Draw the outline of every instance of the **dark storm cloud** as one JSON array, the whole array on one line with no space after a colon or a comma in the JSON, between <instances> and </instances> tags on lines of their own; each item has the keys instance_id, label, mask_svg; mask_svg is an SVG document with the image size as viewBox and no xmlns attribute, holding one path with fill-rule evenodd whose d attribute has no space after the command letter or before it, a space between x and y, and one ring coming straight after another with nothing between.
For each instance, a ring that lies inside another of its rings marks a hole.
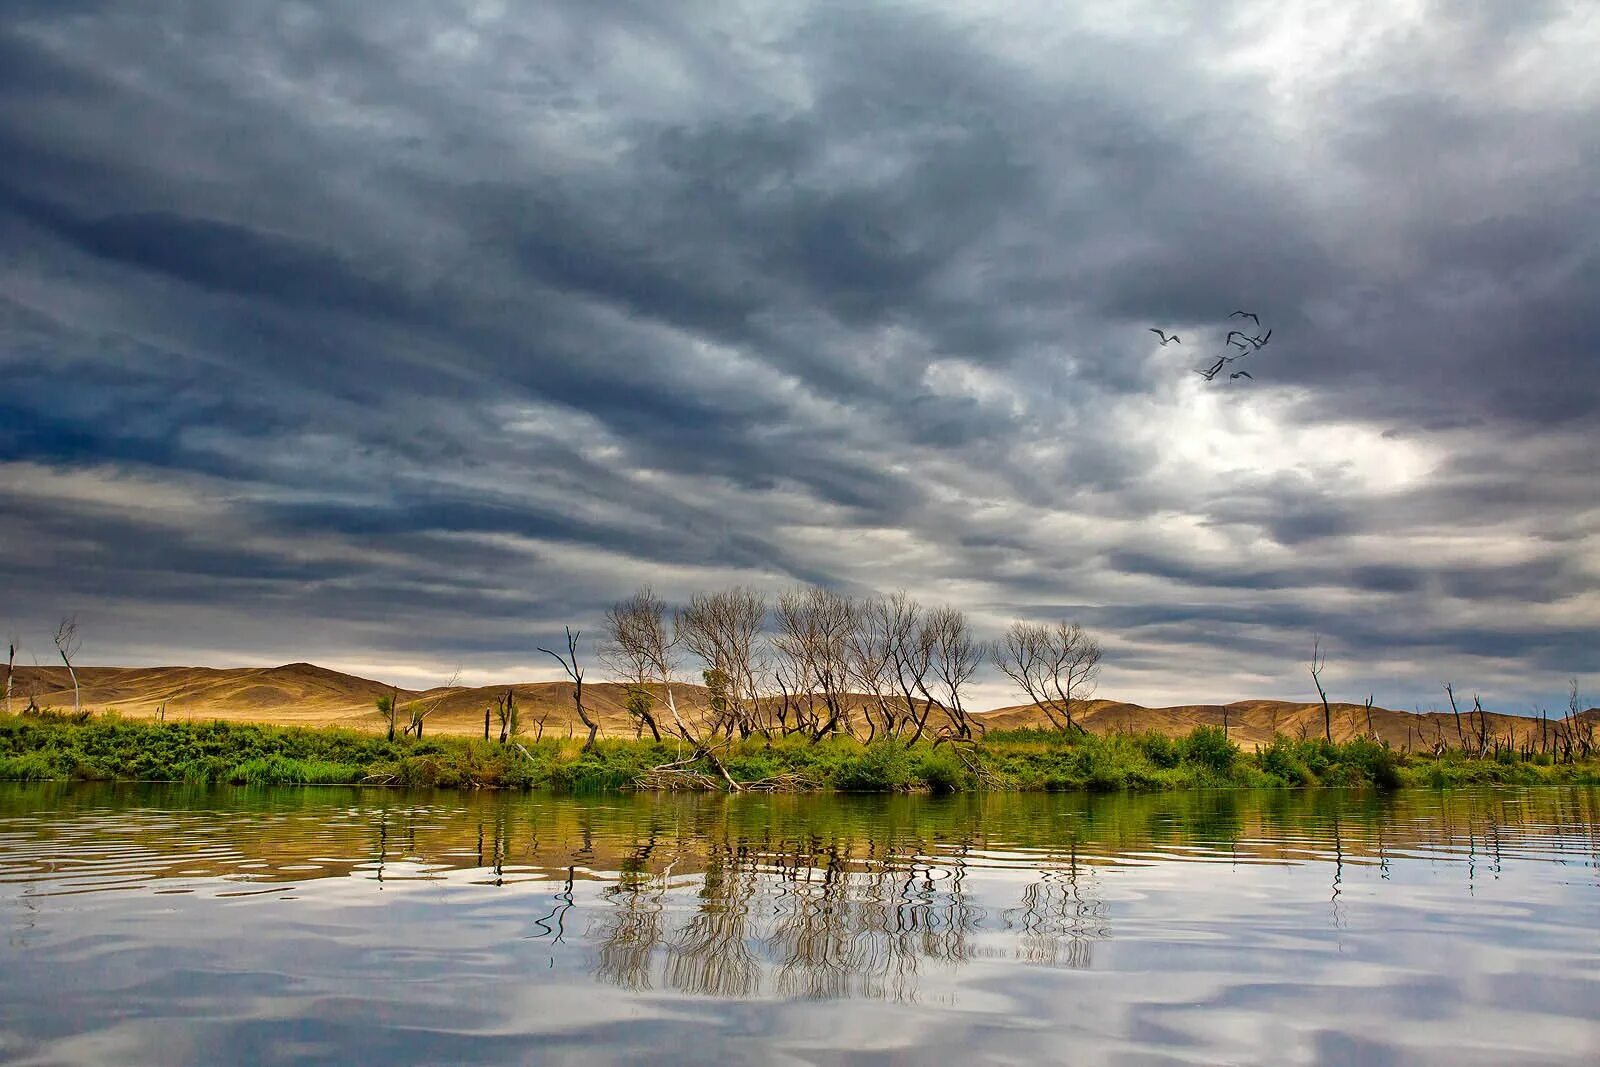
<instances>
[{"instance_id":1,"label":"dark storm cloud","mask_svg":"<svg viewBox=\"0 0 1600 1067\"><path fill-rule=\"evenodd\" d=\"M1600 95L1582 73L1594 35L1560 3L1433 11L1425 24L1374 8L1375 36L1327 55L1310 6L1198 3L1119 30L1117 5L1092 15L958 9L603 5L219 5L171 1L149 5L9 4L0 23L0 439L0 571L18 627L39 630L60 607L99 625L106 659L162 647L264 653L313 636L346 660L402 653L510 664L533 629L584 619L642 579L680 592L725 581L809 581L954 598L990 619L1067 612L1108 629L1132 697L1235 675L1159 664L1202 648L1288 686L1314 629L1399 689L1434 683L1422 660L1474 664L1517 700L1547 684L1518 673L1594 670L1594 465L1600 380ZM1239 303L1262 311L1276 338L1253 362L1258 388L1210 396L1185 378ZM1185 334L1183 354L1149 344L1152 323ZM1253 54L1242 34L1259 34L1284 56Z\"/></svg>"}]
</instances>

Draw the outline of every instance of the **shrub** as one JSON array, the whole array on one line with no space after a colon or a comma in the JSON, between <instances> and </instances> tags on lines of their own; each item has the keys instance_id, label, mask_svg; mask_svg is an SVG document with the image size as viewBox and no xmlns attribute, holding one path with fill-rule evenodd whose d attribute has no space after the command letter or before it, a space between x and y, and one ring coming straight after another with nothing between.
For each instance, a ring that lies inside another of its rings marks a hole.
<instances>
[{"instance_id":1,"label":"shrub","mask_svg":"<svg viewBox=\"0 0 1600 1067\"><path fill-rule=\"evenodd\" d=\"M1300 746L1279 733L1260 754L1259 758L1262 769L1291 785L1311 785L1318 780L1300 753Z\"/></svg>"},{"instance_id":2,"label":"shrub","mask_svg":"<svg viewBox=\"0 0 1600 1067\"><path fill-rule=\"evenodd\" d=\"M865 746L857 753L846 756L836 767L834 786L842 792L891 792L907 790L912 781L911 763L906 748L896 742L888 741Z\"/></svg>"},{"instance_id":3,"label":"shrub","mask_svg":"<svg viewBox=\"0 0 1600 1067\"><path fill-rule=\"evenodd\" d=\"M1230 740L1222 729L1215 727L1201 726L1196 728L1182 742L1182 762L1225 776L1230 772L1239 753L1238 747Z\"/></svg>"},{"instance_id":4,"label":"shrub","mask_svg":"<svg viewBox=\"0 0 1600 1067\"><path fill-rule=\"evenodd\" d=\"M970 787L971 775L954 754L946 750L932 750L922 755L915 766L914 773L933 793L942 794L958 792Z\"/></svg>"},{"instance_id":5,"label":"shrub","mask_svg":"<svg viewBox=\"0 0 1600 1067\"><path fill-rule=\"evenodd\" d=\"M1140 743L1146 757L1155 767L1169 769L1177 767L1180 763L1182 754L1178 745L1169 737L1152 731L1142 737Z\"/></svg>"}]
</instances>

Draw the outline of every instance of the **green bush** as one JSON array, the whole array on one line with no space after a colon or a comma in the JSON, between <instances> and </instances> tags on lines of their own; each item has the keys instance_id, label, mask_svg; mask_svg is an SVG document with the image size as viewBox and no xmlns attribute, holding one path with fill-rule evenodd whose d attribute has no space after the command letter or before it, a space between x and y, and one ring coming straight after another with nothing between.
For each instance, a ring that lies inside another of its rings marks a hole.
<instances>
[{"instance_id":1,"label":"green bush","mask_svg":"<svg viewBox=\"0 0 1600 1067\"><path fill-rule=\"evenodd\" d=\"M917 760L913 773L934 794L944 794L960 792L971 788L972 775L956 756L951 751L935 749L925 753Z\"/></svg>"},{"instance_id":2,"label":"green bush","mask_svg":"<svg viewBox=\"0 0 1600 1067\"><path fill-rule=\"evenodd\" d=\"M885 741L862 747L856 752L848 755L836 765L833 782L835 788L843 792L888 792L905 791L912 783L912 771L907 749L898 742Z\"/></svg>"},{"instance_id":3,"label":"green bush","mask_svg":"<svg viewBox=\"0 0 1600 1067\"><path fill-rule=\"evenodd\" d=\"M1279 733L1259 755L1259 762L1262 769L1288 785L1301 786L1315 784L1318 780L1301 753L1297 744Z\"/></svg>"},{"instance_id":4,"label":"green bush","mask_svg":"<svg viewBox=\"0 0 1600 1067\"><path fill-rule=\"evenodd\" d=\"M1169 769L1177 767L1181 761L1182 753L1178 744L1165 735L1153 731L1142 736L1141 743L1145 756L1155 767Z\"/></svg>"},{"instance_id":5,"label":"green bush","mask_svg":"<svg viewBox=\"0 0 1600 1067\"><path fill-rule=\"evenodd\" d=\"M1221 728L1201 726L1193 730L1189 736L1182 741L1182 762L1225 777L1232 769L1240 751Z\"/></svg>"}]
</instances>

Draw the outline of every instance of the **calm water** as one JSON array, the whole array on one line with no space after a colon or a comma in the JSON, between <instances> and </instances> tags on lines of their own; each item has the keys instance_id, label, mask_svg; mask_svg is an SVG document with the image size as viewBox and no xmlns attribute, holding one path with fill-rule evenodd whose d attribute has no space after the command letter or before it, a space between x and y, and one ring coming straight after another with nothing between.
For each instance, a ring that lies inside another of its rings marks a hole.
<instances>
[{"instance_id":1,"label":"calm water","mask_svg":"<svg viewBox=\"0 0 1600 1067\"><path fill-rule=\"evenodd\" d=\"M1593 790L1414 791L1388 797L1327 792L931 799L474 797L325 789L238 790L0 785L0 1061L48 1064L898 1062L1591 1064L1600 1062L1600 796Z\"/></svg>"}]
</instances>

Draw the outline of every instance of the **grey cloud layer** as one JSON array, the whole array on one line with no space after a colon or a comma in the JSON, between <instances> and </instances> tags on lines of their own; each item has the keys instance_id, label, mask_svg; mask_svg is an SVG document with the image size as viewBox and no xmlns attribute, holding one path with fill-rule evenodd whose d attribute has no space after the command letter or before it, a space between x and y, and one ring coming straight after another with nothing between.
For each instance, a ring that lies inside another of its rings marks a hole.
<instances>
[{"instance_id":1,"label":"grey cloud layer","mask_svg":"<svg viewBox=\"0 0 1600 1067\"><path fill-rule=\"evenodd\" d=\"M592 624L603 604L645 578L671 593L725 580L911 589L968 606L985 620L1064 610L1106 629L1113 656L1106 690L1151 699L1301 693L1300 648L1319 630L1343 657L1349 686L1420 700L1445 671L1514 703L1550 699L1564 674L1600 671L1596 465L1600 346L1600 93L1584 59L1599 33L1576 3L1433 10L1416 22L1376 5L1336 48L1311 5L1198 5L1133 20L1124 4L1059 11L764 6L337 4L9 4L0 22L0 521L7 626L39 632L58 611L79 610L104 659L198 655L520 664L533 635L569 620ZM1263 310L1276 331L1252 392L1199 392L1182 357L1147 344L1149 323L1204 337L1241 301Z\"/></svg>"}]
</instances>

